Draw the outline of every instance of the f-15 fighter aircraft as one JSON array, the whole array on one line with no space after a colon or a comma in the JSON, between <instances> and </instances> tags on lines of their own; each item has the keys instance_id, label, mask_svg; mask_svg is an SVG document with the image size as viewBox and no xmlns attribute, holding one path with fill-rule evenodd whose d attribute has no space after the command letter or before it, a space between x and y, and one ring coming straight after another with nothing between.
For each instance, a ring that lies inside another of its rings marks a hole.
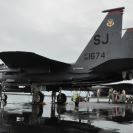
<instances>
[{"instance_id":1,"label":"f-15 fighter aircraft","mask_svg":"<svg viewBox=\"0 0 133 133\"><path fill-rule=\"evenodd\" d=\"M122 19L124 7L116 8L103 11L103 13L108 13L103 21L79 57L75 63L76 64L70 64L58 61L53 60L31 52L15 51L8 51L0 53L0 59L4 62L7 67L1 69L0 71L3 73L1 79L2 84L6 84L27 85L31 84L44 85L52 89L57 88L69 85L76 84L81 84L85 82L89 84L93 84L105 82L118 81L122 80L122 73L133 68L133 57L127 56L128 51L121 51L122 41L121 37L122 33Z\"/></svg>"}]
</instances>

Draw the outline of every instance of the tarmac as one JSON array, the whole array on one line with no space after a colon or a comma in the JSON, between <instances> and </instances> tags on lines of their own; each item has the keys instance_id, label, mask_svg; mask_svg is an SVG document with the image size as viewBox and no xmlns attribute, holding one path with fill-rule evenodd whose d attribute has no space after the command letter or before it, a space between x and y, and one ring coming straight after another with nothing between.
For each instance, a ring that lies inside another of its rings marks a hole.
<instances>
[{"instance_id":1,"label":"tarmac","mask_svg":"<svg viewBox=\"0 0 133 133\"><path fill-rule=\"evenodd\" d=\"M91 98L89 102L80 102L79 107L75 107L73 102L72 102L70 97L68 97L66 105L60 106L56 104L52 104L51 99L51 97L45 97L45 105L32 105L31 102L31 95L12 95L8 94L8 99L7 104L5 104L1 103L0 114L0 133L30 133L28 132L35 133L63 133L61 132L68 133L131 133L133 130L133 104L109 104L107 98L102 98L98 104L96 98Z\"/></svg>"}]
</instances>

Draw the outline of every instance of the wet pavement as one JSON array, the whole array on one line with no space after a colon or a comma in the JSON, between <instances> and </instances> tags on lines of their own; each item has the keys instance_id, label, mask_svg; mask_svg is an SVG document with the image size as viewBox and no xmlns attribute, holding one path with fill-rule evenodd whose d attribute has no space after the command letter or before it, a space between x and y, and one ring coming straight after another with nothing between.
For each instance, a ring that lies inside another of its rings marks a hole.
<instances>
[{"instance_id":1,"label":"wet pavement","mask_svg":"<svg viewBox=\"0 0 133 133\"><path fill-rule=\"evenodd\" d=\"M68 133L132 133L133 129L133 105L131 104L109 104L107 99L102 99L101 98L100 103L97 103L95 98L90 99L90 102L82 102L80 103L78 108L74 108L74 103L70 100L72 99L68 97L67 104L63 106L59 106L51 104L51 98L49 97L45 97L45 99L46 105L31 105L31 96L29 95L8 95L8 102L5 106L1 105L0 114L0 133L30 133L28 132L35 133L63 133L61 132Z\"/></svg>"}]
</instances>

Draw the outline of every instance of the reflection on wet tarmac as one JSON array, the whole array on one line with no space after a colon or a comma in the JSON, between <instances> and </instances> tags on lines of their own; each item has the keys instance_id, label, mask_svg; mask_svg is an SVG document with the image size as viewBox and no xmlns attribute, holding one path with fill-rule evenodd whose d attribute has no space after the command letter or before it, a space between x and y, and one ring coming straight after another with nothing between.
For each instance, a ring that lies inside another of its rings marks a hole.
<instances>
[{"instance_id":1,"label":"reflection on wet tarmac","mask_svg":"<svg viewBox=\"0 0 133 133\"><path fill-rule=\"evenodd\" d=\"M8 103L0 109L0 133L30 133L28 132L37 133L44 133L42 132L51 133L55 132L59 133L63 132L68 133L84 133L88 132L93 133L113 133L124 132L124 129L122 132L121 127L113 125L122 125L126 130L127 126L132 126L133 120L133 106L130 104L109 104L105 102L101 103L92 102L88 103L80 103L79 108L75 108L73 103L71 102L67 102L69 103L64 106L59 106L51 104L51 99L47 97L47 104L45 105L31 105L30 103L22 102L20 97L20 101L15 102L11 98L10 103ZM109 123L108 128L104 127L105 123ZM133 127L132 129L130 128L129 132L133 130ZM23 98L27 96L23 96Z\"/></svg>"}]
</instances>

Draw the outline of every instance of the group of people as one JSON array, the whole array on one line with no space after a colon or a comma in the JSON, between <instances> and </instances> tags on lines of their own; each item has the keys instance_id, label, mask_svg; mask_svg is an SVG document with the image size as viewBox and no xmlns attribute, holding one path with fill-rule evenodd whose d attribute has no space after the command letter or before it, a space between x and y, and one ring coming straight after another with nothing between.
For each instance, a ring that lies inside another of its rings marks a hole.
<instances>
[{"instance_id":1,"label":"group of people","mask_svg":"<svg viewBox=\"0 0 133 133\"><path fill-rule=\"evenodd\" d=\"M109 104L112 103L133 103L133 97L131 96L128 98L126 94L126 91L123 89L122 91L118 91L112 88L110 88L108 92L108 100ZM85 98L82 98L76 91L73 95L71 100L75 103L75 107L78 107L79 103L80 102L85 101L89 101L88 92L87 95ZM98 89L97 90L97 94L96 92L97 97L97 101L98 103L101 96L100 88Z\"/></svg>"},{"instance_id":2,"label":"group of people","mask_svg":"<svg viewBox=\"0 0 133 133\"><path fill-rule=\"evenodd\" d=\"M110 103L112 99L112 103L126 103L126 91L124 90L122 90L122 92L115 90L112 89L114 88L110 88L109 91L109 97L108 95L109 99L109 103Z\"/></svg>"},{"instance_id":3,"label":"group of people","mask_svg":"<svg viewBox=\"0 0 133 133\"><path fill-rule=\"evenodd\" d=\"M108 93L109 103L109 104L112 103L126 103L127 102L126 91L124 89L121 91L113 90L113 88L110 88ZM97 102L99 102L100 94L100 89L98 89L97 92Z\"/></svg>"}]
</instances>

